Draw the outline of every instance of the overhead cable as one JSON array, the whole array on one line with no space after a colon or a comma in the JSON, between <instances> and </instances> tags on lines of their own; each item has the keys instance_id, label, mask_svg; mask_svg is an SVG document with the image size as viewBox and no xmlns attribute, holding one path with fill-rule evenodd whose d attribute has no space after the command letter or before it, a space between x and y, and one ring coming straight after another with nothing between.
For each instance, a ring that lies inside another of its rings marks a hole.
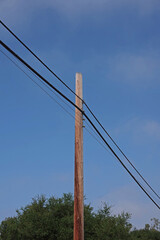
<instances>
[{"instance_id":1,"label":"overhead cable","mask_svg":"<svg viewBox=\"0 0 160 240\"><path fill-rule=\"evenodd\" d=\"M54 72L37 56L25 43L21 40L20 39L14 32L13 34L13 30L12 32L10 28L8 28L0 19L0 22L13 36L27 49L40 63L55 76L61 83L75 95L80 99L82 100L79 96L75 94L75 93L62 79Z\"/></svg>"},{"instance_id":2,"label":"overhead cable","mask_svg":"<svg viewBox=\"0 0 160 240\"><path fill-rule=\"evenodd\" d=\"M84 100L79 97L62 79L52 70L32 51L15 33L12 32L10 28L5 25L0 19L0 22L5 29L7 30L21 43L34 57L48 70L66 87L68 89L77 97L82 100L83 103L87 108L90 113L100 126L110 139L117 148L129 163L137 173L147 185L158 198L160 199L160 197L147 181L145 179L142 175L128 158L122 150L107 131L97 118L93 112Z\"/></svg>"},{"instance_id":3,"label":"overhead cable","mask_svg":"<svg viewBox=\"0 0 160 240\"><path fill-rule=\"evenodd\" d=\"M60 91L49 82L41 75L26 62L20 57L10 48L4 43L0 40L0 44L8 51L16 58L22 63L35 74L40 78L50 87L54 90L62 97L75 107L81 112L83 113L84 111L81 109L66 96Z\"/></svg>"},{"instance_id":4,"label":"overhead cable","mask_svg":"<svg viewBox=\"0 0 160 240\"><path fill-rule=\"evenodd\" d=\"M84 111L81 109L75 104L67 97L60 91L56 88L34 69L26 62L20 57L11 49L4 43L0 40L0 44L9 52L16 58L20 61L29 69L40 78L50 87L54 90L67 101L79 110L88 121L98 134L106 145L117 159L123 167L128 173L136 183L148 197L155 205L159 210L160 208L160 207L147 192L143 187L138 181L135 177L125 165L119 157L111 147L102 135L94 124Z\"/></svg>"},{"instance_id":5,"label":"overhead cable","mask_svg":"<svg viewBox=\"0 0 160 240\"><path fill-rule=\"evenodd\" d=\"M75 116L72 114L54 98L53 98L51 94L50 94L39 84L25 71L12 59L5 53L0 49L0 52L8 59L21 71L35 84L44 92L55 102L73 119L75 119ZM86 122L86 125L91 129L89 130L85 125L85 129L101 146L113 157L114 157L108 149L108 147L107 149L97 137L98 137L100 137L97 134L89 124L89 123ZM55 93L56 97L57 97L73 111L75 110L69 105L70 104L64 101L66 100L64 100L50 88L36 75L32 72L30 71L33 75L35 77L49 90L51 90L54 95ZM76 117L76 121L77 119L78 123L80 123L80 119ZM95 138L95 134L96 134L97 138L96 136ZM92 131L93 133L90 132Z\"/></svg>"}]
</instances>

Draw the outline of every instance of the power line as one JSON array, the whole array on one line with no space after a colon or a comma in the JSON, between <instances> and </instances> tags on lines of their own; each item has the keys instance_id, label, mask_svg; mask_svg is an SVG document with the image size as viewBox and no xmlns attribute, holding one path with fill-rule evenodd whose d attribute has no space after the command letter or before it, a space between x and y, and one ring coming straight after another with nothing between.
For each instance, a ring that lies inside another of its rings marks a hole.
<instances>
[{"instance_id":1,"label":"power line","mask_svg":"<svg viewBox=\"0 0 160 240\"><path fill-rule=\"evenodd\" d=\"M6 54L0 49L0 52L7 58L21 71L35 84L44 92L55 102L71 117L75 120L75 116L72 114L64 107L54 98L41 86L29 75L14 61ZM91 129L89 131L87 127L85 127L85 130L100 144L113 158L113 156L109 150L102 144L94 134L96 134L97 135L89 124L86 121L87 126ZM67 103L51 89L38 77L32 72L30 71L33 76L34 76L48 89L54 94L65 104L73 111L75 111L70 107L71 106ZM79 123L79 119L77 119L78 121ZM93 133L90 132L92 131Z\"/></svg>"},{"instance_id":2,"label":"power line","mask_svg":"<svg viewBox=\"0 0 160 240\"><path fill-rule=\"evenodd\" d=\"M6 57L20 70L35 84L44 92L55 102L69 115L74 119L76 118L61 104L51 95L40 85L29 75L14 61L6 54L0 49L0 52ZM70 106L69 104L68 104L59 96L51 89L39 78L35 75L34 75L45 87L52 91L53 94L57 96L55 97L57 97L65 104L73 111L74 111ZM79 123L79 119L77 119L78 121ZM33 74L32 71L31 73Z\"/></svg>"},{"instance_id":3,"label":"power line","mask_svg":"<svg viewBox=\"0 0 160 240\"><path fill-rule=\"evenodd\" d=\"M147 185L158 198L160 199L160 197L150 185L145 179L142 175L133 164L128 158L125 154L113 139L103 126L96 117L87 105L85 104L88 109L91 113L92 115L104 131L114 144L125 158L137 173Z\"/></svg>"},{"instance_id":4,"label":"power line","mask_svg":"<svg viewBox=\"0 0 160 240\"><path fill-rule=\"evenodd\" d=\"M74 119L75 119L75 116L72 114L64 107L54 98L41 86L29 75L14 61L5 53L0 49L0 52L7 58L21 71L35 84L44 92L54 101L71 117ZM113 157L113 156L109 150L102 144L94 134L96 134L98 136L94 131L90 125L86 122L87 126L91 129L89 131L86 126L85 129L99 144ZM75 111L70 107L71 106L67 103L51 89L38 77L32 72L30 71L33 76L37 78L48 90L53 91L51 92L57 96L55 97L57 97L73 111ZM79 119L77 119L78 121L79 123ZM92 131L93 133L90 132Z\"/></svg>"},{"instance_id":5,"label":"power line","mask_svg":"<svg viewBox=\"0 0 160 240\"><path fill-rule=\"evenodd\" d=\"M98 142L109 154L111 154L112 157L114 157L108 149L109 148L106 148L98 138L94 135L94 131L92 129L93 133L90 132L92 131L89 131L85 126L85 130Z\"/></svg>"},{"instance_id":6,"label":"power line","mask_svg":"<svg viewBox=\"0 0 160 240\"><path fill-rule=\"evenodd\" d=\"M16 58L22 63L36 75L41 79L50 87L54 90L61 96L71 104L79 110L83 114L84 111L82 110L74 103L60 91L49 82L41 75L26 62L20 57L11 49L4 43L0 40L0 44L8 51Z\"/></svg>"},{"instance_id":7,"label":"power line","mask_svg":"<svg viewBox=\"0 0 160 240\"><path fill-rule=\"evenodd\" d=\"M69 115L74 119L75 119L75 116L72 114L64 107L54 98L41 86L29 75L14 61L6 54L0 49L0 52L7 58L21 71L33 82L54 101ZM94 132L94 131L90 125L86 122L87 126L91 129L89 130L85 125L85 129L97 142L113 157L113 155L111 153L102 143L96 136L95 138L95 133L98 136L96 132ZM34 76L47 88L54 94L65 104L73 111L75 111L70 107L71 106L67 103L51 89L39 78L34 74L31 72L33 75ZM79 123L79 119L77 119L78 121ZM92 131L93 133L90 132Z\"/></svg>"},{"instance_id":8,"label":"power line","mask_svg":"<svg viewBox=\"0 0 160 240\"><path fill-rule=\"evenodd\" d=\"M83 101L79 96L75 94L75 93L63 80L59 77L58 76L55 72L54 72L40 59L27 45L21 40L20 39L15 33L14 34L12 30L11 32L11 28L10 30L0 19L0 22L13 36L27 49L40 63L55 76L63 85L75 95L80 99Z\"/></svg>"},{"instance_id":9,"label":"power line","mask_svg":"<svg viewBox=\"0 0 160 240\"><path fill-rule=\"evenodd\" d=\"M160 207L150 196L147 192L138 181L134 176L125 165L115 152L108 143L102 135L95 126L88 116L84 113L83 114L89 122L93 127L104 142L116 158L117 158L120 163L129 174L138 185L143 191L150 199L160 210Z\"/></svg>"},{"instance_id":10,"label":"power line","mask_svg":"<svg viewBox=\"0 0 160 240\"><path fill-rule=\"evenodd\" d=\"M45 64L30 48L10 29L0 20L0 22L6 29L7 30L24 46L40 63L56 77L60 82L76 96L80 99L81 99L83 103L87 108L90 113L100 126L110 139L117 148L129 163L132 167L142 179L152 191L160 200L160 197L147 181L145 179L142 175L128 158L122 150L107 131L97 118L93 112L84 100L79 97L62 79Z\"/></svg>"},{"instance_id":11,"label":"power line","mask_svg":"<svg viewBox=\"0 0 160 240\"><path fill-rule=\"evenodd\" d=\"M80 111L85 117L98 134L106 145L117 159L123 167L137 184L148 197L155 205L159 210L160 208L160 207L147 192L134 176L129 170L118 156L105 139L99 131L91 120L85 113L85 112L78 107L68 98L60 91L56 88L50 83L42 76L27 63L12 50L5 44L1 41L0 40L0 44L8 51L28 68L35 74L40 78L53 89L66 100Z\"/></svg>"},{"instance_id":12,"label":"power line","mask_svg":"<svg viewBox=\"0 0 160 240\"><path fill-rule=\"evenodd\" d=\"M93 133L90 133L92 132L87 129L87 128L85 129L88 133L89 134L93 137L91 138L94 138L105 150L109 153L111 153L109 154L113 157L115 157L115 156L111 154L112 153L108 151L108 150L99 139L95 136L95 133L92 129ZM152 195L152 198L154 198L153 193L148 191L145 186L141 183L142 187L147 191L145 192L148 192L151 197Z\"/></svg>"},{"instance_id":13,"label":"power line","mask_svg":"<svg viewBox=\"0 0 160 240\"><path fill-rule=\"evenodd\" d=\"M6 54L1 50L0 51L5 57L6 57L19 69L35 84L44 92L55 102L71 117L74 119L75 119L75 116L74 116L64 107L54 98L42 87L32 78L14 61ZM90 125L86 122L86 123L91 130L91 132L86 126L85 129L91 136L93 138L109 153L112 157L114 157L111 153L101 142L96 136L95 138L95 134L97 135L93 130ZM67 104L68 107L70 107L70 109L74 111L70 106L59 97L56 93L52 91L52 93L56 95L61 101L63 101L63 103ZM50 88L43 83L41 79L39 79L35 74L34 76L40 81L41 81L42 84L50 90L51 90ZM80 123L79 119L77 117L78 123ZM144 186L142 187L146 190ZM93 133L91 133L92 130ZM31 73L33 74L32 71ZM151 196L151 193L150 194Z\"/></svg>"},{"instance_id":14,"label":"power line","mask_svg":"<svg viewBox=\"0 0 160 240\"><path fill-rule=\"evenodd\" d=\"M14 61L6 54L0 49L0 52L7 58L21 71L33 82L54 101L69 115L74 119L75 119L75 116L72 114L61 105L63 104L61 104L54 98L41 86L29 75ZM89 131L86 126L85 129L106 151L107 149L107 152L111 154L112 158L113 156L106 147L102 144L94 134L96 134L98 136L94 131L90 125L86 122L87 126L91 129ZM49 89L47 90L53 91L51 92L57 96L55 97L57 97L73 111L74 111L70 106L69 104L68 104L59 96L51 89L38 77L32 72L30 71L33 75L34 76L47 88ZM80 120L78 119L77 119L78 121ZM93 133L90 132L92 131Z\"/></svg>"},{"instance_id":15,"label":"power line","mask_svg":"<svg viewBox=\"0 0 160 240\"><path fill-rule=\"evenodd\" d=\"M61 105L63 104L61 104L54 98L41 86L32 78L15 62L6 54L0 49L0 52L6 57L19 69L33 82L44 92L54 101L68 114L74 119L74 116L67 110ZM39 81L41 81L42 84L50 90L50 88L43 83L41 79L40 79L36 76L34 77L37 77ZM61 100L62 101L66 104L67 103L63 101L60 97L56 95L56 96L60 98ZM52 91L54 94L56 94L56 93ZM73 110L72 107L71 109Z\"/></svg>"}]
</instances>

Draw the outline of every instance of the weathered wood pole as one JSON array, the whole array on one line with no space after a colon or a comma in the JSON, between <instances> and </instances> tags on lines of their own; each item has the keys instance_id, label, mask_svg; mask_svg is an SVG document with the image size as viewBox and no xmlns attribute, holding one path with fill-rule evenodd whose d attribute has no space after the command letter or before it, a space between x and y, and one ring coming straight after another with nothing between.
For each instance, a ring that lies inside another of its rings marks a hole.
<instances>
[{"instance_id":1,"label":"weathered wood pole","mask_svg":"<svg viewBox=\"0 0 160 240\"><path fill-rule=\"evenodd\" d=\"M84 213L83 192L83 116L81 112L76 108L75 111L75 161L74 190L74 240L84 240ZM75 102L77 106L81 109L83 109L82 94L82 74L80 73L76 73L76 99ZM77 97L78 95L80 98Z\"/></svg>"}]
</instances>

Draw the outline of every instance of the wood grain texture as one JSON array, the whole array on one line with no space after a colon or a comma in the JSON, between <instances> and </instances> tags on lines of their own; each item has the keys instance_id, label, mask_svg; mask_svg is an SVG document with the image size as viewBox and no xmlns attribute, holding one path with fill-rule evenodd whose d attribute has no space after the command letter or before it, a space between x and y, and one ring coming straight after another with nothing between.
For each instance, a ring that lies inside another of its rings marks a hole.
<instances>
[{"instance_id":1,"label":"wood grain texture","mask_svg":"<svg viewBox=\"0 0 160 240\"><path fill-rule=\"evenodd\" d=\"M83 116L81 112L77 109L75 109L75 165L74 186L74 240L84 240L84 212L83 193ZM76 73L76 94L77 95L82 99L79 99L76 95L76 104L80 109L83 109L82 97L82 74L80 73Z\"/></svg>"}]
</instances>

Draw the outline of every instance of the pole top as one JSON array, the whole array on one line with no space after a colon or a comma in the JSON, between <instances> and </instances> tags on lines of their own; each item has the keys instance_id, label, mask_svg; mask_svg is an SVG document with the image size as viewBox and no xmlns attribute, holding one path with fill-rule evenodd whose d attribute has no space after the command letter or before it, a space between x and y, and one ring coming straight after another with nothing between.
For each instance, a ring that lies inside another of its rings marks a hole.
<instances>
[{"instance_id":1,"label":"pole top","mask_svg":"<svg viewBox=\"0 0 160 240\"><path fill-rule=\"evenodd\" d=\"M82 76L82 73L78 72L76 72L76 76Z\"/></svg>"},{"instance_id":2,"label":"pole top","mask_svg":"<svg viewBox=\"0 0 160 240\"><path fill-rule=\"evenodd\" d=\"M76 74L76 94L82 99L83 98L82 91L82 74L78 72Z\"/></svg>"}]
</instances>

